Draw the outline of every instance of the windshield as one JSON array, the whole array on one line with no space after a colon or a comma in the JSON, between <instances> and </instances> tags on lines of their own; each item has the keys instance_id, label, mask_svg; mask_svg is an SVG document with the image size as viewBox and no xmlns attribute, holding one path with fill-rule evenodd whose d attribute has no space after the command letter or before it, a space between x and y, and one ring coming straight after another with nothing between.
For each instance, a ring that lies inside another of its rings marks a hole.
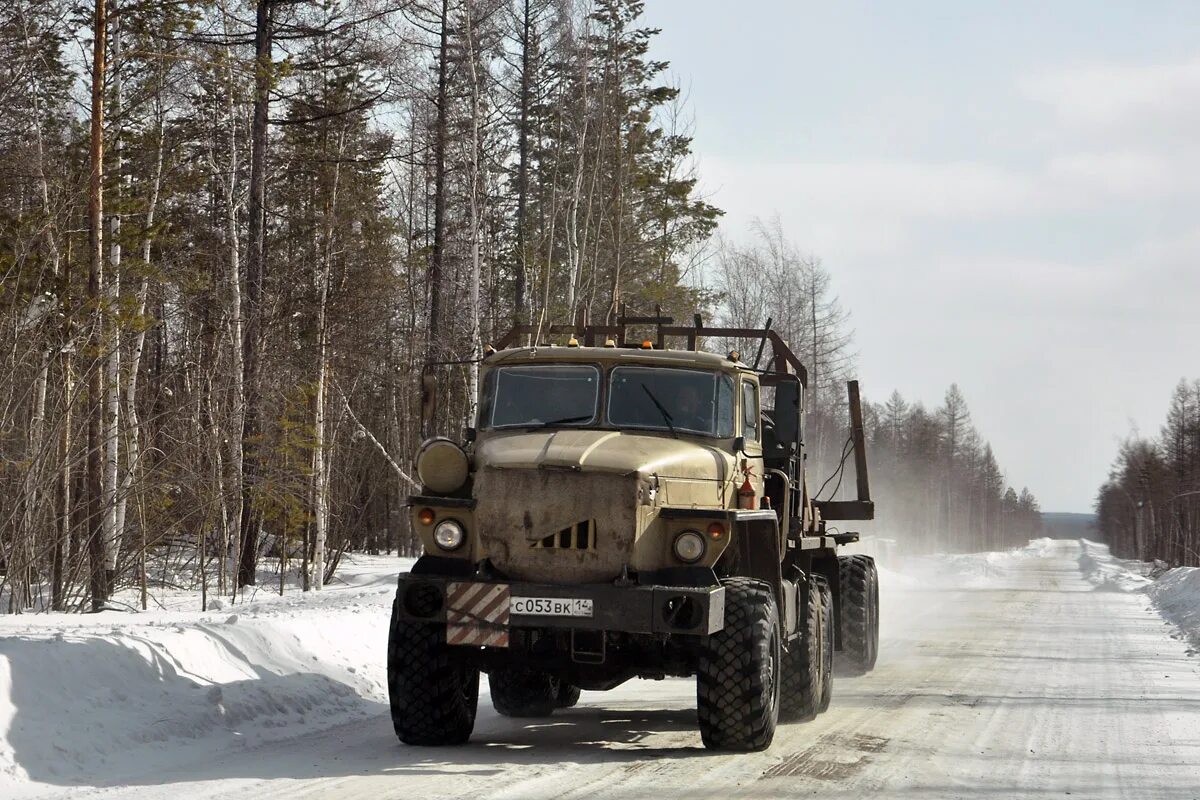
<instances>
[{"instance_id":1,"label":"windshield","mask_svg":"<svg viewBox=\"0 0 1200 800\"><path fill-rule=\"evenodd\" d=\"M481 414L483 427L525 427L549 425L585 425L595 420L598 410L600 375L598 368L588 365L503 366L489 373Z\"/></svg>"},{"instance_id":2,"label":"windshield","mask_svg":"<svg viewBox=\"0 0 1200 800\"><path fill-rule=\"evenodd\" d=\"M608 410L609 423L618 427L644 428L728 437L733 435L733 381L729 376L719 373L682 369L641 367L618 367L612 370Z\"/></svg>"}]
</instances>

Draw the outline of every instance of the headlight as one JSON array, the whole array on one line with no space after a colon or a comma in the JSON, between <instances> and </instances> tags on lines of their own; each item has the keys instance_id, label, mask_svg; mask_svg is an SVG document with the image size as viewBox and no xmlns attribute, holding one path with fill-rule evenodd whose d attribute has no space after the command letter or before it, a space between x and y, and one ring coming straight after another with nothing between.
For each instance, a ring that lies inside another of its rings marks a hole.
<instances>
[{"instance_id":1,"label":"headlight","mask_svg":"<svg viewBox=\"0 0 1200 800\"><path fill-rule=\"evenodd\" d=\"M461 546L465 539L465 533L461 524L453 520L444 520L435 527L433 534L434 540L438 546L447 551L454 550Z\"/></svg>"},{"instance_id":2,"label":"headlight","mask_svg":"<svg viewBox=\"0 0 1200 800\"><path fill-rule=\"evenodd\" d=\"M697 561L704 555L706 547L705 539L698 531L684 531L675 538L674 545L675 555L682 561L690 563Z\"/></svg>"}]
</instances>

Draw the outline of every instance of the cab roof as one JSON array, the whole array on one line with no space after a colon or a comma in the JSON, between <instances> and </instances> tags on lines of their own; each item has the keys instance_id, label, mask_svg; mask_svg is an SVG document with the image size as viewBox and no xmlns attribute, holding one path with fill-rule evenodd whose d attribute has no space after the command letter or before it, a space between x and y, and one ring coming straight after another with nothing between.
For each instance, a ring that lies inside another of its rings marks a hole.
<instances>
[{"instance_id":1,"label":"cab roof","mask_svg":"<svg viewBox=\"0 0 1200 800\"><path fill-rule=\"evenodd\" d=\"M576 362L673 366L737 372L751 371L751 367L740 361L733 361L721 354L699 351L666 349L662 350L626 347L568 346L516 347L498 351L486 357L483 363L490 366L505 364L551 362Z\"/></svg>"}]
</instances>

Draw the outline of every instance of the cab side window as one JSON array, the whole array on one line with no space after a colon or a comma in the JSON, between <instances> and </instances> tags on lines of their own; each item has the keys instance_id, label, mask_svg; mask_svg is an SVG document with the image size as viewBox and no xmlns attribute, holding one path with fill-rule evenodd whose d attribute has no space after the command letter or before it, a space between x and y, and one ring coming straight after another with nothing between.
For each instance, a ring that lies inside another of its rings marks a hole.
<instances>
[{"instance_id":1,"label":"cab side window","mask_svg":"<svg viewBox=\"0 0 1200 800\"><path fill-rule=\"evenodd\" d=\"M727 374L720 374L717 380L717 422L716 426L717 436L725 438L734 436L735 422L735 380Z\"/></svg>"},{"instance_id":2,"label":"cab side window","mask_svg":"<svg viewBox=\"0 0 1200 800\"><path fill-rule=\"evenodd\" d=\"M746 380L742 385L743 427L743 436L747 442L759 442L759 431L760 423L758 386Z\"/></svg>"}]
</instances>

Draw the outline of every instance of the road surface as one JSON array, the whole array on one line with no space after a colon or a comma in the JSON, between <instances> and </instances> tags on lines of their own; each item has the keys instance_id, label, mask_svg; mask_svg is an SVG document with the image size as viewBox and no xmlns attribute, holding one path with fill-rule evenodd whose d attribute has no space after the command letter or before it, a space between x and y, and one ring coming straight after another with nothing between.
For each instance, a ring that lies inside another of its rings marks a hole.
<instances>
[{"instance_id":1,"label":"road surface","mask_svg":"<svg viewBox=\"0 0 1200 800\"><path fill-rule=\"evenodd\" d=\"M370 721L234 755L180 772L148 776L142 785L89 789L90 796L165 798L484 798L803 797L1038 798L1045 797L1194 798L1200 796L1200 661L1149 606L1143 594L1098 591L1079 574L1077 542L1054 542L1036 553L991 565L985 574L938 580L935 574L906 587L884 585L884 639L878 668L868 677L836 680L832 708L814 722L780 726L772 748L760 754L714 754L702 749L695 725L692 681L633 682L610 693L585 693L580 706L537 722L498 718L484 697L472 743L456 749L411 749L395 742L384 709Z\"/></svg>"}]
</instances>

